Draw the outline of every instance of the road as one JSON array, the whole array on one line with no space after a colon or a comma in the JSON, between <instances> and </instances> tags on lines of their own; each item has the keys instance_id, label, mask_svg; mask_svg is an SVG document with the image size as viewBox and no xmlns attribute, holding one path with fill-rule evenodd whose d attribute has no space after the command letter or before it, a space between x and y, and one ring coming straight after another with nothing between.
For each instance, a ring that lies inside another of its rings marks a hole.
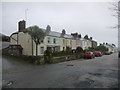
<instances>
[{"instance_id":1,"label":"road","mask_svg":"<svg viewBox=\"0 0 120 90\"><path fill-rule=\"evenodd\" d=\"M12 81L12 85L6 87L11 88L117 88L118 86L118 60L117 53L116 53L109 55L105 55L101 57L97 57L94 59L82 59L70 61L54 64L49 64L37 66L37 65L28 64L23 62L17 61L11 58L3 57L2 62L3 60L3 78L4 82Z\"/></svg>"},{"instance_id":2,"label":"road","mask_svg":"<svg viewBox=\"0 0 120 90\"><path fill-rule=\"evenodd\" d=\"M1 51L2 49L8 47L9 46L9 42L1 42L0 40L0 90L2 87L2 62Z\"/></svg>"}]
</instances>

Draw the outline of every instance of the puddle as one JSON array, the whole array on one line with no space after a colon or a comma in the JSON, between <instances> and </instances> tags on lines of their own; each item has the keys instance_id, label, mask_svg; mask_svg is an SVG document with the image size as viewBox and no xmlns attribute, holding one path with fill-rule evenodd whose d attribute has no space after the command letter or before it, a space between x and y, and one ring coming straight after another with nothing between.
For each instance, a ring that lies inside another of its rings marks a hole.
<instances>
[{"instance_id":1,"label":"puddle","mask_svg":"<svg viewBox=\"0 0 120 90\"><path fill-rule=\"evenodd\" d=\"M75 66L71 64L68 64L70 65L66 65L69 66Z\"/></svg>"},{"instance_id":2,"label":"puddle","mask_svg":"<svg viewBox=\"0 0 120 90\"><path fill-rule=\"evenodd\" d=\"M74 86L78 87L83 88L88 88L92 86L92 84L96 81L89 79L88 79L84 81L81 81Z\"/></svg>"},{"instance_id":3,"label":"puddle","mask_svg":"<svg viewBox=\"0 0 120 90\"><path fill-rule=\"evenodd\" d=\"M7 86L11 86L13 83L13 81L9 81L7 84Z\"/></svg>"},{"instance_id":4,"label":"puddle","mask_svg":"<svg viewBox=\"0 0 120 90\"><path fill-rule=\"evenodd\" d=\"M95 76L101 76L103 74L99 73L88 73Z\"/></svg>"},{"instance_id":5,"label":"puddle","mask_svg":"<svg viewBox=\"0 0 120 90\"><path fill-rule=\"evenodd\" d=\"M3 80L2 87L5 88L11 86L13 83L13 81L7 81Z\"/></svg>"}]
</instances>

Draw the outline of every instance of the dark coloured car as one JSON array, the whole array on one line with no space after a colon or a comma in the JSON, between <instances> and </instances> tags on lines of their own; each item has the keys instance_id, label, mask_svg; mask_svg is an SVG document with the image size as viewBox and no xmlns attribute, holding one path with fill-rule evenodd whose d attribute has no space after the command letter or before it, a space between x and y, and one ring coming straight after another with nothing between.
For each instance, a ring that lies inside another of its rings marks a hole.
<instances>
[{"instance_id":1,"label":"dark coloured car","mask_svg":"<svg viewBox=\"0 0 120 90\"><path fill-rule=\"evenodd\" d=\"M113 54L113 52L110 52L110 54Z\"/></svg>"},{"instance_id":2,"label":"dark coloured car","mask_svg":"<svg viewBox=\"0 0 120 90\"><path fill-rule=\"evenodd\" d=\"M108 52L104 52L104 55L110 55L112 53Z\"/></svg>"},{"instance_id":3,"label":"dark coloured car","mask_svg":"<svg viewBox=\"0 0 120 90\"><path fill-rule=\"evenodd\" d=\"M93 52L87 52L84 54L84 58L92 58L90 59L95 58L95 54L94 56Z\"/></svg>"}]
</instances>

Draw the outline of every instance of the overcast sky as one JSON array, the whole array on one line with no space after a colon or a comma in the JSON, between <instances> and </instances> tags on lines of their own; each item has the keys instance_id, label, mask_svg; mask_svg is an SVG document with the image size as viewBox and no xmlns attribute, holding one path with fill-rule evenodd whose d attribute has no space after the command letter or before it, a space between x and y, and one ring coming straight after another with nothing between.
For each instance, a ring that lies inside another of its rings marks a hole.
<instances>
[{"instance_id":1,"label":"overcast sky","mask_svg":"<svg viewBox=\"0 0 120 90\"><path fill-rule=\"evenodd\" d=\"M113 43L117 45L118 41L118 33L117 29L111 29L110 27L117 25L117 18L116 18L111 15L115 14L112 10L108 9L112 7L112 5L107 2L81 2L77 3L63 2L48 2L44 3L40 2L33 3L28 2L18 3L13 2L9 3L8 2L4 2L2 7L3 13L3 18L2 27L3 25L2 33L10 36L12 33L18 31L18 29L17 25L18 21L25 19L25 9L29 9L27 12L27 26L37 25L42 28L46 28L47 25L50 25L53 31L61 32L63 28L64 29L65 29L68 34L77 32L82 34L81 35L83 36L87 34L88 34L89 37L93 37L94 40L98 41L98 43L106 42L111 43Z\"/></svg>"}]
</instances>

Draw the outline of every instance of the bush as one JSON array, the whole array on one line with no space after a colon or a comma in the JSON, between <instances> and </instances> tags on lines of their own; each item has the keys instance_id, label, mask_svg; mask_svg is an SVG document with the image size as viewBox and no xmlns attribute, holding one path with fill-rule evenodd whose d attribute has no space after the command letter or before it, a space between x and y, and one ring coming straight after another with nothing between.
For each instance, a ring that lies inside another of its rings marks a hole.
<instances>
[{"instance_id":1,"label":"bush","mask_svg":"<svg viewBox=\"0 0 120 90\"><path fill-rule=\"evenodd\" d=\"M65 51L61 51L59 52L54 52L52 53L54 57L55 56L61 56L65 55L66 52Z\"/></svg>"},{"instance_id":2,"label":"bush","mask_svg":"<svg viewBox=\"0 0 120 90\"><path fill-rule=\"evenodd\" d=\"M96 51L107 52L108 50L109 49L102 45L99 46L97 46L96 50L95 48Z\"/></svg>"},{"instance_id":3,"label":"bush","mask_svg":"<svg viewBox=\"0 0 120 90\"><path fill-rule=\"evenodd\" d=\"M71 53L72 49L70 47L66 47L66 52L67 54Z\"/></svg>"},{"instance_id":4,"label":"bush","mask_svg":"<svg viewBox=\"0 0 120 90\"><path fill-rule=\"evenodd\" d=\"M8 36L2 35L0 38L3 42L6 41L4 42L9 42L10 41L10 37Z\"/></svg>"},{"instance_id":5,"label":"bush","mask_svg":"<svg viewBox=\"0 0 120 90\"><path fill-rule=\"evenodd\" d=\"M77 47L76 50L76 58L81 58L83 55L84 51L81 47Z\"/></svg>"},{"instance_id":6,"label":"bush","mask_svg":"<svg viewBox=\"0 0 120 90\"><path fill-rule=\"evenodd\" d=\"M76 53L83 53L84 52L82 48L81 47L77 47L76 49Z\"/></svg>"},{"instance_id":7,"label":"bush","mask_svg":"<svg viewBox=\"0 0 120 90\"><path fill-rule=\"evenodd\" d=\"M46 48L48 49L44 52L44 59L45 63L52 63L52 50L50 48Z\"/></svg>"}]
</instances>

